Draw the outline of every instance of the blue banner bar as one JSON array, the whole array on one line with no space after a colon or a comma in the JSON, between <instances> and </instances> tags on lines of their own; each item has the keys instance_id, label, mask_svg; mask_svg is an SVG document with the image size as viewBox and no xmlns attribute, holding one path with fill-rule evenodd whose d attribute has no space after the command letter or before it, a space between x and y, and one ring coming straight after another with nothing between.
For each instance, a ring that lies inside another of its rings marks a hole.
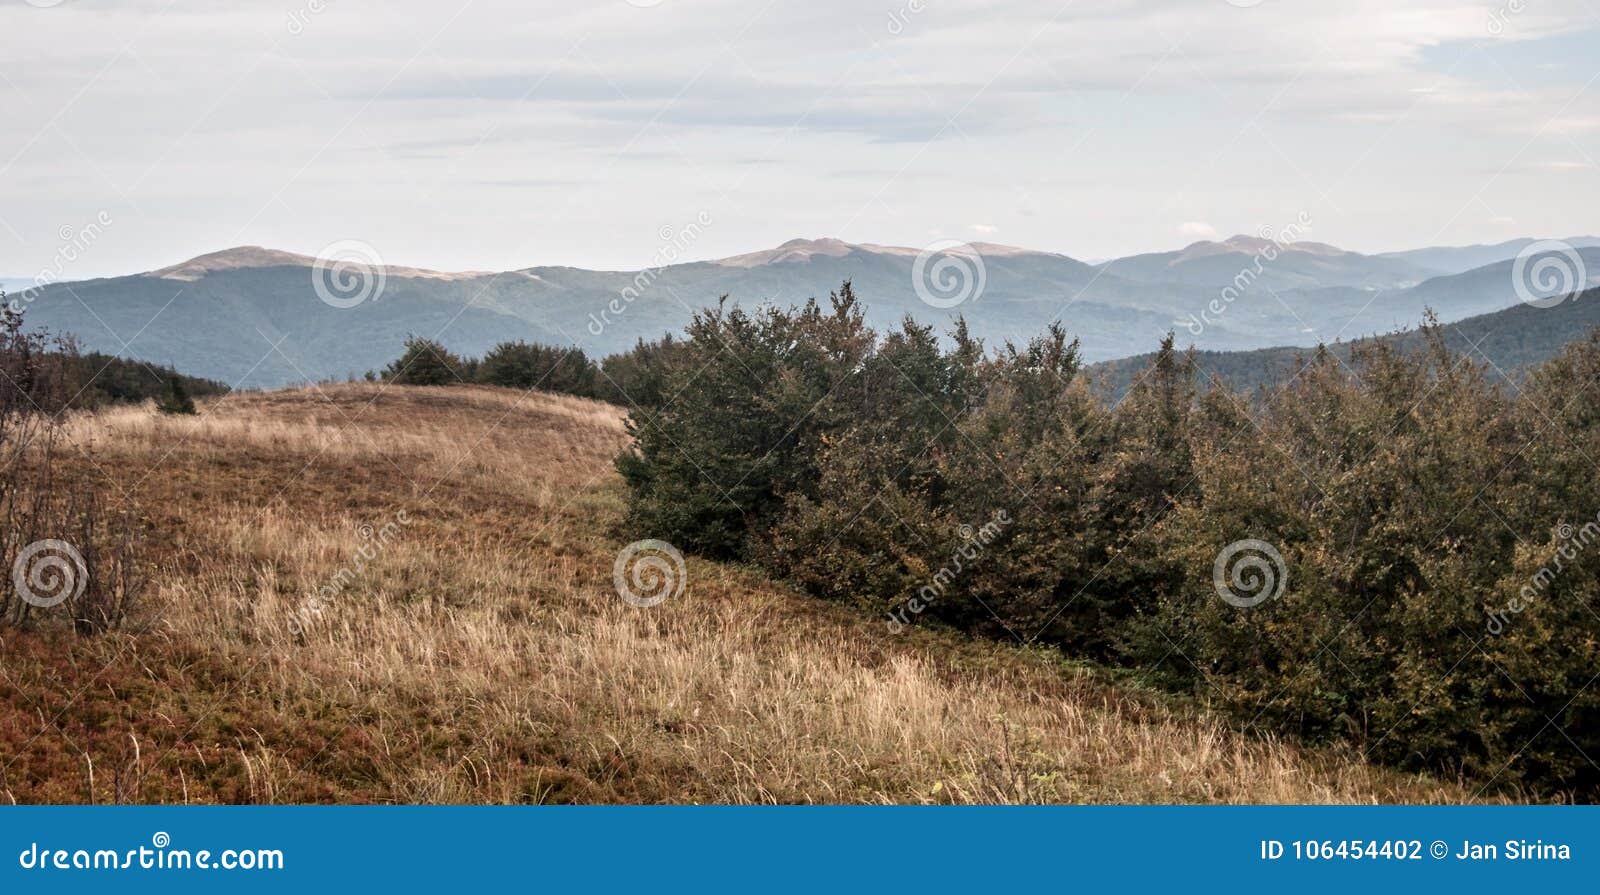
<instances>
[{"instance_id":1,"label":"blue banner bar","mask_svg":"<svg viewBox=\"0 0 1600 895\"><path fill-rule=\"evenodd\" d=\"M0 810L0 892L104 890L177 892L423 889L466 892L471 885L516 886L511 891L559 889L651 891L662 888L708 891L947 890L1069 891L1212 890L1286 892L1414 889L1423 886L1469 891L1505 886L1569 885L1592 891L1600 866L1600 809L1583 807L880 807L540 807L13 807Z\"/></svg>"}]
</instances>

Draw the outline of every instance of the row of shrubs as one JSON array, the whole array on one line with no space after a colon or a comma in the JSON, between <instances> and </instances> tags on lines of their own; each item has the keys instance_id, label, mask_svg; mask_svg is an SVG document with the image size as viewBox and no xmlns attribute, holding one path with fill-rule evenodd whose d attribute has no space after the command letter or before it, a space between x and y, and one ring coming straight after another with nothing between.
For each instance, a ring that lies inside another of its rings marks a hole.
<instances>
[{"instance_id":1,"label":"row of shrubs","mask_svg":"<svg viewBox=\"0 0 1600 895\"><path fill-rule=\"evenodd\" d=\"M474 383L569 394L625 405L650 397L647 391L655 380L644 372L661 357L676 351L679 344L670 336L654 342L640 341L632 351L609 356L597 364L578 347L565 348L521 341L500 343L480 358L460 357L435 340L419 337L406 340L404 353L379 374L369 374L369 378L413 385L445 386Z\"/></svg>"},{"instance_id":2,"label":"row of shrubs","mask_svg":"<svg viewBox=\"0 0 1600 895\"><path fill-rule=\"evenodd\" d=\"M869 329L848 283L825 304L752 312L721 306L697 314L682 340L637 365L628 401L635 446L616 461L630 491L629 530L713 557L756 562L814 594L870 607L891 629L932 622L1059 649L1137 671L1146 679L1228 709L1245 725L1316 741L1345 740L1376 761L1470 776L1483 783L1594 796L1600 787L1600 696L1600 558L1600 333L1582 339L1514 385L1493 382L1476 360L1450 353L1432 322L1422 351L1367 344L1346 360L1320 350L1294 377L1253 395L1195 386L1202 371L1168 339L1124 399L1112 407L1097 399L1081 374L1077 344L1057 326L1026 344L987 349L959 324L948 340L910 320L885 335ZM1272 548L1244 566L1231 565L1229 545L1254 540ZM1258 606L1221 598L1223 589L1261 587Z\"/></svg>"}]
</instances>

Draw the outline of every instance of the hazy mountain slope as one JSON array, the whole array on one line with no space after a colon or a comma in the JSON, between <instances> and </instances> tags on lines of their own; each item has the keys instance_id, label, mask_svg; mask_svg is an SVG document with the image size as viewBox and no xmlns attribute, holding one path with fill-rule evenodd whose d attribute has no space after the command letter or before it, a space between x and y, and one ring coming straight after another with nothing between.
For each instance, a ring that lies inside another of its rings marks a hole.
<instances>
[{"instance_id":1,"label":"hazy mountain slope","mask_svg":"<svg viewBox=\"0 0 1600 895\"><path fill-rule=\"evenodd\" d=\"M1178 251L1143 254L1116 259L1101 266L1121 278L1143 282L1165 282L1222 289L1244 274L1277 291L1335 286L1366 288L1393 288L1410 286L1438 272L1403 259L1363 255L1319 243L1305 242L1282 244L1254 237L1236 236L1222 242L1200 241Z\"/></svg>"},{"instance_id":2,"label":"hazy mountain slope","mask_svg":"<svg viewBox=\"0 0 1600 895\"><path fill-rule=\"evenodd\" d=\"M893 327L907 314L944 326L964 312L978 335L994 340L1027 337L1058 316L1102 359L1153 345L1182 302L1172 289L1131 286L1063 256L1040 253L995 254L984 258L983 286L975 298L947 311L923 303L913 286L914 254L853 248L840 255L816 255L748 266L700 262L641 272L607 272L554 267L456 277L399 275L391 268L380 296L345 310L328 306L315 294L309 259L295 266L274 255L266 268L219 262L177 265L162 272L46 287L30 294L29 325L74 333L90 348L127 354L177 364L187 371L249 386L267 386L376 369L397 355L408 332L440 337L452 350L476 355L501 340L522 338L579 346L594 354L611 353L684 326L694 311L713 304L724 294L747 306L824 297L847 279L853 280L875 326ZM1218 338L1249 338L1220 326ZM272 343L287 336L280 349L286 358L271 350Z\"/></svg>"},{"instance_id":3,"label":"hazy mountain slope","mask_svg":"<svg viewBox=\"0 0 1600 895\"><path fill-rule=\"evenodd\" d=\"M325 377L339 377L378 368L397 355L407 333L432 333L449 326L451 340L484 346L508 337L559 341L559 335L494 308L496 289L490 286L471 307L466 306L482 285L477 280L439 281L390 276L381 298L349 309L332 308L316 297L307 267L269 267L213 272L191 282L143 275L50 286L39 290L27 307L28 325L76 334L85 347L174 365L183 371L241 387L261 387Z\"/></svg>"},{"instance_id":4,"label":"hazy mountain slope","mask_svg":"<svg viewBox=\"0 0 1600 895\"><path fill-rule=\"evenodd\" d=\"M1521 250L1537 240L1530 238L1521 238L1495 244L1452 247L1428 247L1404 251L1381 253L1378 257L1403 261L1444 274L1459 273L1503 261L1514 259ZM1567 237L1562 241L1576 248L1600 247L1600 236Z\"/></svg>"},{"instance_id":5,"label":"hazy mountain slope","mask_svg":"<svg viewBox=\"0 0 1600 895\"><path fill-rule=\"evenodd\" d=\"M1042 253L984 254L981 288L970 264L952 275L953 294L976 293L972 299L945 310L924 302L916 291L915 253L877 251L856 247L841 255L819 254L787 258L746 267L714 262L683 265L663 269L646 294L657 299L646 311L658 315L657 331L692 309L712 303L723 294L747 305L765 302L788 304L826 296L848 278L865 304L869 322L880 330L897 325L908 314L923 322L950 326L958 314L966 317L976 334L992 341L1025 337L1059 319L1099 356L1111 356L1147 343L1171 324L1173 310L1182 303L1175 290L1142 288L1099 273L1092 267L1064 256Z\"/></svg>"},{"instance_id":6,"label":"hazy mountain slope","mask_svg":"<svg viewBox=\"0 0 1600 895\"><path fill-rule=\"evenodd\" d=\"M445 273L389 266L381 293L351 308L334 308L317 297L312 258L251 246L214 253L146 274L62 284L27 292L29 325L73 333L90 349L175 365L184 371L248 388L357 374L381 367L398 355L408 333L436 337L454 351L473 356L506 339L531 339L605 355L682 328L695 312L725 296L744 307L821 298L851 279L874 327L887 330L907 315L946 330L959 313L989 344L1028 338L1057 320L1081 341L1083 356L1093 362L1149 351L1171 330L1203 349L1227 351L1345 339L1417 325L1426 306L1448 321L1514 304L1509 262L1409 287L1398 286L1419 274L1415 265L1302 242L1266 261L1262 241L1237 237L1222 243L1198 243L1183 250L1092 265L1058 254L977 243L979 261L966 254L944 255L922 268L916 249L844 243L833 239L795 240L764 252L642 271L598 271L552 266L497 273ZM945 309L923 299L967 298ZM1600 273L1600 254L1586 254L1590 269Z\"/></svg>"},{"instance_id":7,"label":"hazy mountain slope","mask_svg":"<svg viewBox=\"0 0 1600 895\"><path fill-rule=\"evenodd\" d=\"M1515 260L1505 260L1455 275L1435 278L1421 284L1406 294L1405 299L1414 306L1432 307L1443 316L1464 317L1501 309L1516 302L1516 281ZM1600 247L1576 248L1576 253L1581 259L1590 285L1600 282ZM1523 281L1531 286L1534 282L1534 272L1524 271Z\"/></svg>"},{"instance_id":8,"label":"hazy mountain slope","mask_svg":"<svg viewBox=\"0 0 1600 895\"><path fill-rule=\"evenodd\" d=\"M1513 376L1558 354L1565 345L1600 326L1600 289L1593 289L1553 307L1541 308L1526 304L1445 324L1441 332L1451 349L1471 356L1477 362L1492 362L1491 376ZM1196 351L1195 357L1202 381L1214 375L1233 388L1245 390L1286 382L1316 350L1292 345L1241 352ZM1147 354L1090 365L1085 371L1097 388L1113 400L1120 398L1149 364L1154 354ZM1358 345L1381 341L1409 350L1423 344L1423 334L1412 330L1354 341ZM1341 357L1349 358L1352 344L1348 342L1329 346Z\"/></svg>"}]
</instances>

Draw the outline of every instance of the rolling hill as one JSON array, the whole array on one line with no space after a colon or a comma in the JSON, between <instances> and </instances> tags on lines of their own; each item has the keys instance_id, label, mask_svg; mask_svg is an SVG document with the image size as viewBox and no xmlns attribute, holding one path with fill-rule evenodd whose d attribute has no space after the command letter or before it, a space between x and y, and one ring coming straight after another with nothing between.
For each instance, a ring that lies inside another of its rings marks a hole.
<instances>
[{"instance_id":1,"label":"rolling hill","mask_svg":"<svg viewBox=\"0 0 1600 895\"><path fill-rule=\"evenodd\" d=\"M1457 802L1483 799L1463 784L1369 766L1350 750L1310 749L1224 723L1202 710L1044 651L993 643L926 626L894 635L875 614L800 596L751 569L690 557L680 570L681 593L650 609L624 603L613 581L624 489L611 459L627 440L620 409L582 399L505 390L345 384L204 400L201 416L177 418L130 406L75 417L59 454L63 481L105 480L149 517L148 582L129 628L90 639L48 623L7 631L0 644L0 741L8 759L0 776L0 799L28 803L528 803ZM335 594L297 629L286 624L317 594Z\"/></svg>"}]
</instances>

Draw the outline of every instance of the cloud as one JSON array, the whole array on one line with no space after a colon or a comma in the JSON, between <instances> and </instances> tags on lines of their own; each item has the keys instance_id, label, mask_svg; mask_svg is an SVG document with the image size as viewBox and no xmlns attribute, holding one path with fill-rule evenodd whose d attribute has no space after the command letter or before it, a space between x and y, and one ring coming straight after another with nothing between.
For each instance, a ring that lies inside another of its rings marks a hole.
<instances>
[{"instance_id":1,"label":"cloud","mask_svg":"<svg viewBox=\"0 0 1600 895\"><path fill-rule=\"evenodd\" d=\"M0 267L39 268L59 226L109 207L129 224L99 245L80 274L120 273L243 242L308 252L342 237L376 242L404 263L447 269L515 268L543 262L626 268L649 263L658 226L712 208L719 223L701 244L706 255L731 255L846 227L861 241L914 245L926 230L971 227L1006 207L1006 241L1104 257L1163 246L1184 206L1225 221L1277 221L1316 204L1320 235L1380 248L1459 219L1458 208L1506 165L1565 156L1600 127L1579 87L1592 68L1579 29L1596 27L1584 0L1531 3L1490 32L1483 0L1350 0L1336 4L1263 3L1244 10L1218 0L1110 0L1065 6L1016 0L944 0L891 20L904 5L825 0L804 4L700 0L640 8L629 3L480 0L468 5L392 0L378 18L354 4L174 4L161 0L99 0L54 6L0 5L1 102L0 179L7 187L0 229ZM1593 209L1551 169L1497 182L1487 201L1546 231L1582 230ZM1216 238L1215 227L1197 220L1180 225L1183 238ZM1485 66L1480 44L1512 52ZM1531 135L1545 141L1517 157Z\"/></svg>"},{"instance_id":2,"label":"cloud","mask_svg":"<svg viewBox=\"0 0 1600 895\"><path fill-rule=\"evenodd\" d=\"M970 229L981 234L990 235L998 232L999 228L993 225L987 224L976 224L969 224Z\"/></svg>"}]
</instances>

